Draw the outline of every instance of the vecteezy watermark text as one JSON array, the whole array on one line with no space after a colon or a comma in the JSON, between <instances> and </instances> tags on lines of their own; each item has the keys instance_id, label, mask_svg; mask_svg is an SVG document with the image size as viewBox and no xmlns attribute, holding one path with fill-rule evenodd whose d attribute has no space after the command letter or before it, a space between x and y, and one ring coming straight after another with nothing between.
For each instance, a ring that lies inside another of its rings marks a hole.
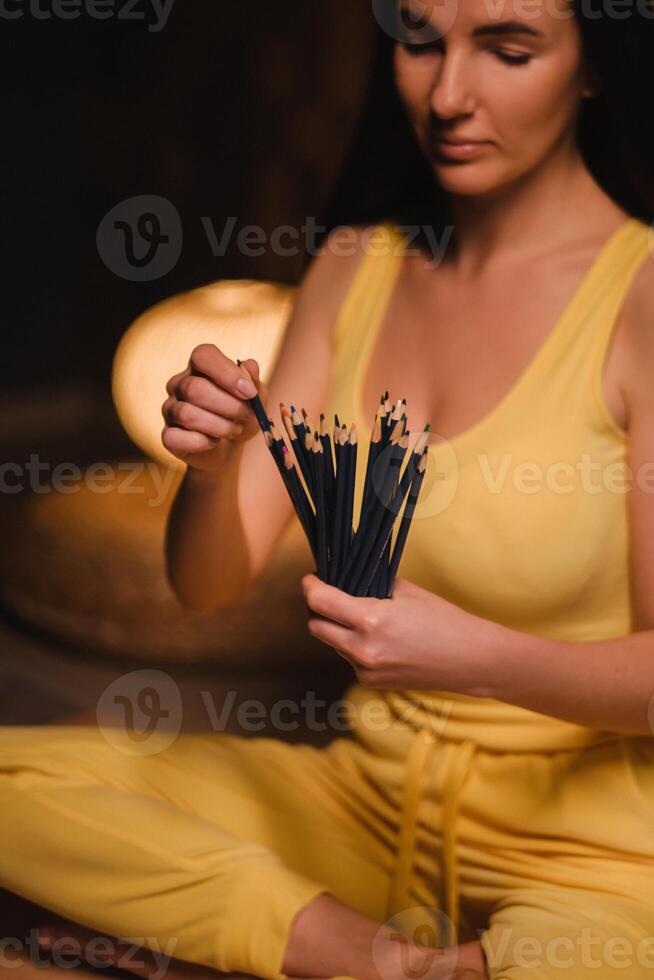
<instances>
[{"instance_id":1,"label":"vecteezy watermark text","mask_svg":"<svg viewBox=\"0 0 654 980\"><path fill-rule=\"evenodd\" d=\"M135 460L124 460L116 463L96 462L83 468L76 464L68 462L52 463L42 460L39 454L32 453L26 462L8 461L0 463L0 494L14 495L29 490L36 494L42 495L57 493L68 495L77 493L84 489L94 494L103 495L111 493L139 495L147 495L147 505L151 507L158 506L166 501L176 474L173 468L163 468L153 461ZM148 477L149 488L139 480L145 473Z\"/></svg>"},{"instance_id":2,"label":"vecteezy watermark text","mask_svg":"<svg viewBox=\"0 0 654 980\"><path fill-rule=\"evenodd\" d=\"M277 226L269 233L262 227L255 225L244 225L237 231L238 220L236 216L228 216L219 229L210 216L203 216L201 220L214 257L223 257L231 246L235 246L239 253L249 257L261 257L268 250L283 257L293 257L304 251L307 255L316 256L326 252L342 257L353 256L360 250L369 255L383 256L389 254L389 248L394 249L397 254L424 256L428 266L434 266L440 263L446 246L453 232L453 225L446 226L439 238L436 228L427 224L396 224L392 226L399 238L394 241L385 236L363 240L359 229L344 224L333 230L328 240L319 245L317 240L327 232L326 226L318 224L314 217L308 217L299 228L289 224ZM428 260L424 250L416 244L420 237L430 248L433 257Z\"/></svg>"},{"instance_id":3,"label":"vecteezy watermark text","mask_svg":"<svg viewBox=\"0 0 654 980\"><path fill-rule=\"evenodd\" d=\"M0 19L15 21L27 17L40 21L53 20L72 21L84 16L96 20L107 20L113 18L120 21L134 21L147 23L148 32L157 33L164 29L171 13L175 0L116 0L0 0Z\"/></svg>"},{"instance_id":4,"label":"vecteezy watermark text","mask_svg":"<svg viewBox=\"0 0 654 980\"><path fill-rule=\"evenodd\" d=\"M90 937L84 944L75 936L61 935L46 944L41 941L39 929L31 928L27 937L9 936L0 937L0 969L11 970L21 966L21 960L6 955L11 952L23 957L26 953L31 963L39 969L55 966L61 969L77 969L84 963L99 969L114 967L130 971L136 967L143 968L152 965L152 971L148 974L149 980L161 980L166 975L178 940L170 937L163 951L157 937L118 937L115 942L111 937L100 934ZM143 959L144 953L153 964Z\"/></svg>"}]
</instances>

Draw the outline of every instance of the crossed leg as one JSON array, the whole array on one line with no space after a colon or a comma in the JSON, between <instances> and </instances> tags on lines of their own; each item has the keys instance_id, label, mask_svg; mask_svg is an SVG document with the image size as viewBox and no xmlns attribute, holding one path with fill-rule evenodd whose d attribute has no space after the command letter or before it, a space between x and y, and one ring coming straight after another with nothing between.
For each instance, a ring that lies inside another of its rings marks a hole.
<instances>
[{"instance_id":1,"label":"crossed leg","mask_svg":"<svg viewBox=\"0 0 654 980\"><path fill-rule=\"evenodd\" d=\"M0 883L72 923L95 930L95 935L129 938L148 950L165 950L183 963L199 965L215 973L238 973L276 980L289 968L299 977L310 965L316 976L350 975L352 937L375 935L385 928L383 924L393 862L393 806L358 776L356 743L343 739L328 751L267 738L253 740L225 734L180 735L172 745L152 756L130 755L128 742L118 748L92 726L0 727L0 832L6 844L0 855ZM325 927L325 909L342 921L341 943L329 934L323 961L290 960L295 939L308 950ZM351 975L376 978L370 961ZM473 962L471 949L446 973Z\"/></svg>"}]
</instances>

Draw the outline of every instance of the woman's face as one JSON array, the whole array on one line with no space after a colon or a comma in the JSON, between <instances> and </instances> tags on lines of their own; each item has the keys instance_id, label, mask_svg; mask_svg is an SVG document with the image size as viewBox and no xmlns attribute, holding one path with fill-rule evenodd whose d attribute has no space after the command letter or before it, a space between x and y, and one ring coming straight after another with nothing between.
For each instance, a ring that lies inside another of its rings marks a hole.
<instances>
[{"instance_id":1,"label":"woman's face","mask_svg":"<svg viewBox=\"0 0 654 980\"><path fill-rule=\"evenodd\" d=\"M567 0L463 0L402 0L401 39L395 46L394 65L396 84L421 147L431 163L439 183L449 192L471 196L492 193L533 170L567 139L572 141L581 97L593 94L586 76L579 27ZM440 143L439 139L481 141L479 145L457 148Z\"/></svg>"}]
</instances>

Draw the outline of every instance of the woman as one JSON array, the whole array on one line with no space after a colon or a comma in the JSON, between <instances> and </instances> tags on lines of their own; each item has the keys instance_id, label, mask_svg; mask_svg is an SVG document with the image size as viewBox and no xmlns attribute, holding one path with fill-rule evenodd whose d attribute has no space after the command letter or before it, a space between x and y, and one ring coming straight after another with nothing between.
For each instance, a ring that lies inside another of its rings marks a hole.
<instances>
[{"instance_id":1,"label":"woman","mask_svg":"<svg viewBox=\"0 0 654 980\"><path fill-rule=\"evenodd\" d=\"M465 0L450 18L447 4L421 4L381 27L381 70L392 64L394 87L422 154L411 200L399 166L378 167L385 210L377 214L355 179L367 173L352 160L331 216L356 199L361 215L353 233L334 229L303 280L274 375L266 388L253 358L241 369L215 347L201 345L168 384L163 444L189 465L170 519L167 556L171 582L186 607L206 611L230 604L257 578L293 512L246 400L256 389L271 407L291 397L314 418L326 405L365 434L384 389L406 400L412 433L432 422L429 477L391 601L354 598L308 575L302 580L310 632L352 663L357 679L348 692L354 738L337 738L325 749L223 735L180 737L167 751L136 761L111 750L92 729L43 733L2 730L3 832L17 843L41 806L53 816L53 842L36 844L43 874L37 884L18 858L0 857L1 882L71 919L112 935L147 935L149 949L175 938L178 960L265 977L490 977L494 979L609 976L628 965L630 978L654 972L654 793L649 705L654 688L654 514L645 474L654 452L652 283L647 224L652 209L635 154L593 156L593 122L611 119L623 153L637 145L632 105L615 107L624 60L611 72L602 31L620 33L622 57L634 56L627 42L652 23L567 16L565 3L530 5L528 16L510 3L492 18L481 0ZM397 227L407 221L421 227L419 251ZM64 856L70 883L51 864L54 842ZM634 478L627 494L619 476L626 461ZM395 119L390 94L382 121Z\"/></svg>"}]
</instances>

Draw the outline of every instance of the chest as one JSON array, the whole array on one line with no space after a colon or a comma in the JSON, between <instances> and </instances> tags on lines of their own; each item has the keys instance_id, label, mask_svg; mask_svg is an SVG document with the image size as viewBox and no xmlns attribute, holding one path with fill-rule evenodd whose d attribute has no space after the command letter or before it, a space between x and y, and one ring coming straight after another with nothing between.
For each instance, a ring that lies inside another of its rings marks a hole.
<instances>
[{"instance_id":1,"label":"chest","mask_svg":"<svg viewBox=\"0 0 654 980\"><path fill-rule=\"evenodd\" d=\"M508 270L472 284L460 284L448 270L418 269L415 263L405 262L378 329L377 335L362 377L361 396L366 418L373 418L382 392L388 388L392 400L406 397L411 430L418 431L428 422L444 438L456 437L478 423L497 407L522 375L526 368L543 354L541 349L567 308L584 272L584 261L578 260L546 264L541 269ZM619 319L603 365L602 388L606 404L617 424L626 427L626 408L621 387L624 371L624 346Z\"/></svg>"}]
</instances>

